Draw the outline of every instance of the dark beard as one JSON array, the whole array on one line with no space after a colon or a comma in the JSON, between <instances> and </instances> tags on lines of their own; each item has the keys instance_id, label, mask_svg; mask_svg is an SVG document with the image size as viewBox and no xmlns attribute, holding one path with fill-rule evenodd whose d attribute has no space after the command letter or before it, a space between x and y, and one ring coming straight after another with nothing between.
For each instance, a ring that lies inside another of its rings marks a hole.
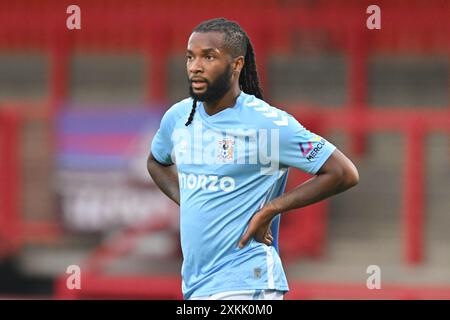
<instances>
[{"instance_id":1,"label":"dark beard","mask_svg":"<svg viewBox=\"0 0 450 320\"><path fill-rule=\"evenodd\" d=\"M207 81L207 90L202 94L194 94L191 83L189 87L189 93L192 98L202 102L214 102L219 100L230 90L231 86L231 74L232 74L230 65L228 65L223 73L219 75L215 81L211 82Z\"/></svg>"}]
</instances>

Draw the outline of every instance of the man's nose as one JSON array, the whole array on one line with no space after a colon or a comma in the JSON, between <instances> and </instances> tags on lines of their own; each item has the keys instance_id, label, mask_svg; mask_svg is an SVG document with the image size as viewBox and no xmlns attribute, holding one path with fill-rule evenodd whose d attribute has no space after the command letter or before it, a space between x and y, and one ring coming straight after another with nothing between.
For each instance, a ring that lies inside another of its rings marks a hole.
<instances>
[{"instance_id":1,"label":"man's nose","mask_svg":"<svg viewBox=\"0 0 450 320\"><path fill-rule=\"evenodd\" d=\"M203 66L200 61L200 59L193 59L191 63L190 63L188 68L190 73L196 74L199 73L203 72Z\"/></svg>"}]
</instances>

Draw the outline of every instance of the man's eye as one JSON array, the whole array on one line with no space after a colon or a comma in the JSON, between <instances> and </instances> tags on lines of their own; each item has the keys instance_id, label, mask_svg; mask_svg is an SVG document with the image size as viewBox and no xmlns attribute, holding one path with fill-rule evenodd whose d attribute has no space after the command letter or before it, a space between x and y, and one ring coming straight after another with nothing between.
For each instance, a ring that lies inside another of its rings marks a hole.
<instances>
[{"instance_id":1,"label":"man's eye","mask_svg":"<svg viewBox=\"0 0 450 320\"><path fill-rule=\"evenodd\" d=\"M212 59L213 61L214 57L210 55L206 56L206 59L211 61Z\"/></svg>"},{"instance_id":2,"label":"man's eye","mask_svg":"<svg viewBox=\"0 0 450 320\"><path fill-rule=\"evenodd\" d=\"M192 56L186 56L187 61L188 60L192 60Z\"/></svg>"}]
</instances>

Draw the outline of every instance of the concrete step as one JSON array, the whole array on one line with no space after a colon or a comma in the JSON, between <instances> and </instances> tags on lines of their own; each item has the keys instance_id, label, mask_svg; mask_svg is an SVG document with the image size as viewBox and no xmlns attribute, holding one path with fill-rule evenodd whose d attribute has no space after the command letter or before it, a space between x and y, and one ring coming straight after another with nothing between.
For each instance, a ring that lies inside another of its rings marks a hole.
<instances>
[{"instance_id":1,"label":"concrete step","mask_svg":"<svg viewBox=\"0 0 450 320\"><path fill-rule=\"evenodd\" d=\"M450 285L450 255L440 256L439 259L426 259L423 264L415 266L409 266L405 263L401 245L399 241L387 241L383 240L367 242L336 239L330 243L326 254L323 258L317 260L305 259L292 263L286 267L286 271L290 279L325 282L325 281L334 282L360 283L364 286L368 277L367 268L371 265L376 265L380 267L381 271L382 282L393 284L399 283L406 284L443 285ZM434 243L434 250L439 247Z\"/></svg>"},{"instance_id":2,"label":"concrete step","mask_svg":"<svg viewBox=\"0 0 450 320\"><path fill-rule=\"evenodd\" d=\"M69 265L78 265L83 270L86 259L90 257L99 244L109 239L106 236L74 234L66 237L56 245L29 245L24 248L19 257L21 271L28 276L42 276L53 277L58 276L64 273ZM177 242L172 233L163 231L146 235L138 238L135 247L129 252L125 254L117 256L110 260L103 272L110 274L130 274L173 273L178 275L181 269L181 262L180 257L166 255L177 247Z\"/></svg>"}]
</instances>

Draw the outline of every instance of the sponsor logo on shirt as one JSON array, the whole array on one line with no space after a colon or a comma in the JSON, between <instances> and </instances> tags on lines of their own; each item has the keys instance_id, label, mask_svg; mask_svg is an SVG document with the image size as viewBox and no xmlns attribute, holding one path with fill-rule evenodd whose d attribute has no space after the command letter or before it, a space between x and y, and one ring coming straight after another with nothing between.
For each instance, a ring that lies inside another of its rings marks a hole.
<instances>
[{"instance_id":1,"label":"sponsor logo on shirt","mask_svg":"<svg viewBox=\"0 0 450 320\"><path fill-rule=\"evenodd\" d=\"M194 190L201 189L207 191L214 191L212 192L220 191L229 192L235 190L235 180L229 176L225 176L221 177L216 175L198 175L191 173L188 174L184 173L178 173L179 185L180 189L187 189Z\"/></svg>"},{"instance_id":2,"label":"sponsor logo on shirt","mask_svg":"<svg viewBox=\"0 0 450 320\"><path fill-rule=\"evenodd\" d=\"M309 143L299 143L301 152L304 157L307 156L307 155L313 148L312 142L307 142Z\"/></svg>"},{"instance_id":3,"label":"sponsor logo on shirt","mask_svg":"<svg viewBox=\"0 0 450 320\"><path fill-rule=\"evenodd\" d=\"M305 156L307 160L311 162L320 152L321 149L325 146L326 142L326 140L318 136L312 139L313 142L310 141L306 143L299 143L301 153L304 158ZM317 143L312 143L315 142Z\"/></svg>"}]
</instances>

